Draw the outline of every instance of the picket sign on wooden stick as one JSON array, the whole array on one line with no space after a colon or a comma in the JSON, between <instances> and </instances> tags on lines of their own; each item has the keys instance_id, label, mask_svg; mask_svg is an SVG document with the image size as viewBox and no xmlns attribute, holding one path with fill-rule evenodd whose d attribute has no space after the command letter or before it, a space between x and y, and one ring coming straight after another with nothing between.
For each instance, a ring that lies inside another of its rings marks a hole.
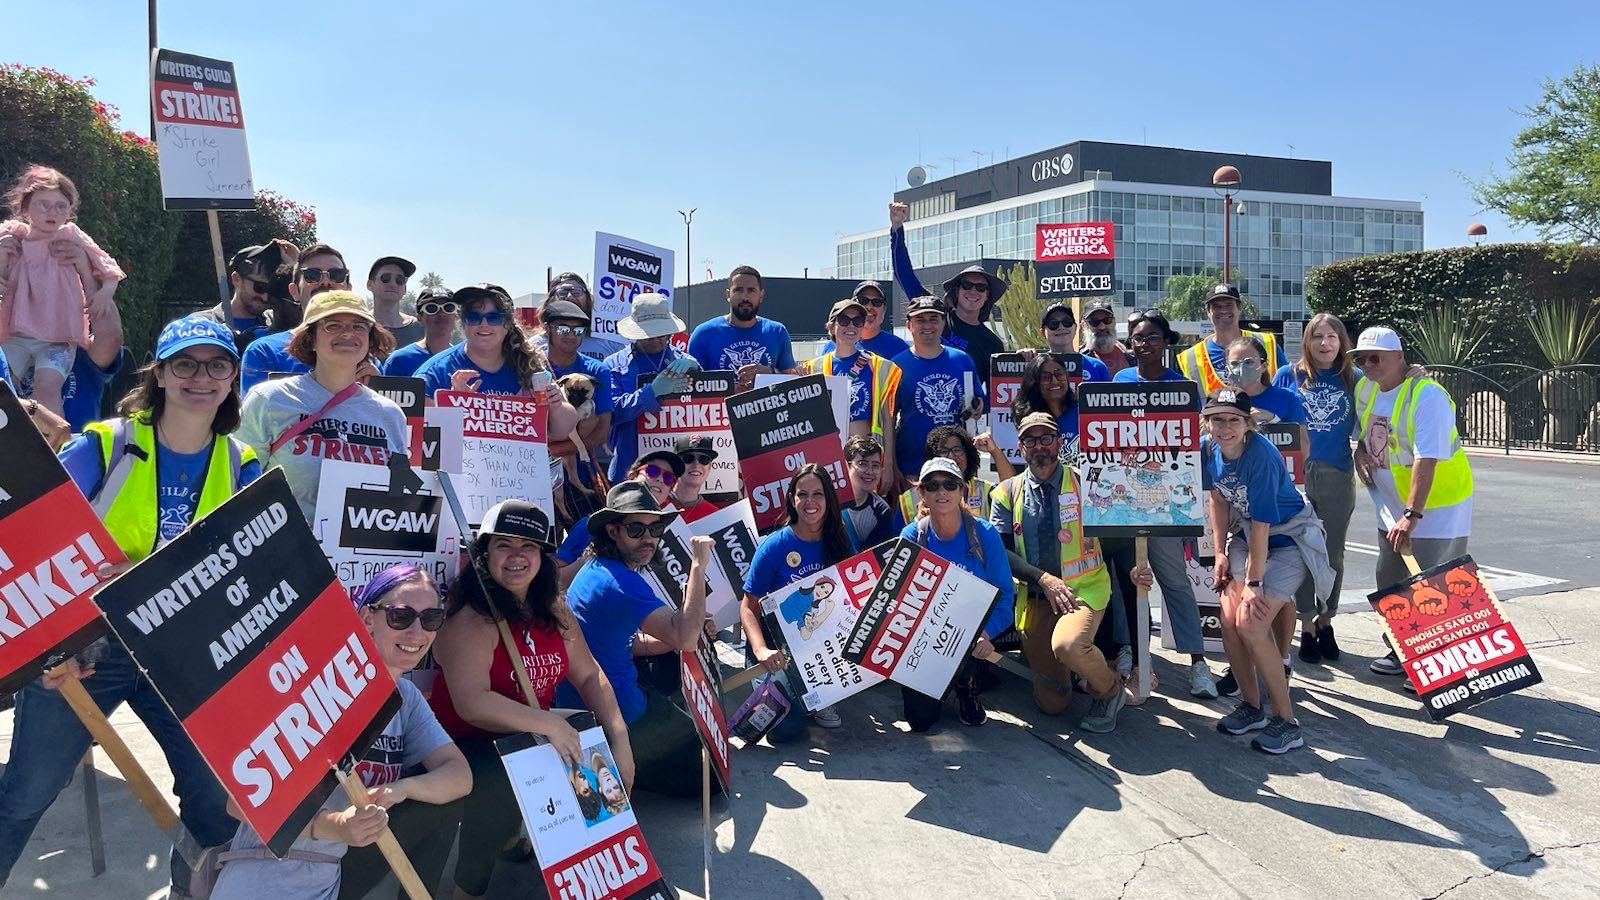
<instances>
[{"instance_id":1,"label":"picket sign on wooden stick","mask_svg":"<svg viewBox=\"0 0 1600 900\"><path fill-rule=\"evenodd\" d=\"M95 742L99 743L123 777L129 789L152 817L160 830L170 832L180 826L179 818L163 794L137 760L77 677L67 674L67 664L63 663L51 671L50 675L65 675L58 690Z\"/></svg>"},{"instance_id":2,"label":"picket sign on wooden stick","mask_svg":"<svg viewBox=\"0 0 1600 900\"><path fill-rule=\"evenodd\" d=\"M1403 551L1400 555L1407 568L1412 575L1416 575L1420 574L1421 570L1419 563L1413 553Z\"/></svg>"},{"instance_id":3,"label":"picket sign on wooden stick","mask_svg":"<svg viewBox=\"0 0 1600 900\"><path fill-rule=\"evenodd\" d=\"M1149 655L1150 641L1150 611L1148 589L1141 584L1137 589L1137 627L1133 637L1138 644L1135 660L1139 673L1138 683L1136 692L1139 698L1148 698L1151 693L1152 662ZM1136 570L1148 569L1148 537L1138 535L1135 539L1135 558Z\"/></svg>"},{"instance_id":4,"label":"picket sign on wooden stick","mask_svg":"<svg viewBox=\"0 0 1600 900\"><path fill-rule=\"evenodd\" d=\"M377 840L377 846L411 900L431 900L432 895L420 879L408 857L390 829L386 825ZM360 779L351 771L346 771L341 765L333 764L332 769L352 803L358 806L366 806L372 802L369 792Z\"/></svg>"},{"instance_id":5,"label":"picket sign on wooden stick","mask_svg":"<svg viewBox=\"0 0 1600 900\"><path fill-rule=\"evenodd\" d=\"M723 692L750 682L765 672L765 667L758 663L724 679L721 684Z\"/></svg>"},{"instance_id":6,"label":"picket sign on wooden stick","mask_svg":"<svg viewBox=\"0 0 1600 900\"><path fill-rule=\"evenodd\" d=\"M1069 695L1073 692L1069 684L1050 677L1022 664L997 650L988 655L985 660L1012 674L1034 683L1039 684Z\"/></svg>"}]
</instances>

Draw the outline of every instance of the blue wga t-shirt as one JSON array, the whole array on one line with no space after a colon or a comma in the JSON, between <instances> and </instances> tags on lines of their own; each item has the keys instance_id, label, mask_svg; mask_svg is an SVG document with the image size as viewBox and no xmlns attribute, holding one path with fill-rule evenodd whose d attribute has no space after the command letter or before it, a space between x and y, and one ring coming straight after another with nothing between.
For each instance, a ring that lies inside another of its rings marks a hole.
<instances>
[{"instance_id":1,"label":"blue wga t-shirt","mask_svg":"<svg viewBox=\"0 0 1600 900\"><path fill-rule=\"evenodd\" d=\"M1262 392L1251 397L1252 406L1258 410L1263 410L1276 417L1275 422L1294 424L1306 422L1306 413L1299 393L1295 390L1272 386L1268 386Z\"/></svg>"},{"instance_id":2,"label":"blue wga t-shirt","mask_svg":"<svg viewBox=\"0 0 1600 900\"><path fill-rule=\"evenodd\" d=\"M309 366L289 354L287 348L292 336L291 332L285 331L268 335L250 343L242 356L240 386L241 395L246 394L256 385L266 380L269 374L276 372L298 374L310 372Z\"/></svg>"},{"instance_id":3,"label":"blue wga t-shirt","mask_svg":"<svg viewBox=\"0 0 1600 900\"><path fill-rule=\"evenodd\" d=\"M428 352L425 341L409 344L394 351L384 362L382 369L384 375L392 377L411 377L433 355Z\"/></svg>"},{"instance_id":4,"label":"blue wga t-shirt","mask_svg":"<svg viewBox=\"0 0 1600 900\"><path fill-rule=\"evenodd\" d=\"M603 361L579 353L575 356L574 363L565 367L547 359L548 364L555 378L559 379L575 372L581 373L593 379L596 385L594 393L594 414L597 416L612 412L614 407L611 391L611 371Z\"/></svg>"},{"instance_id":5,"label":"blue wga t-shirt","mask_svg":"<svg viewBox=\"0 0 1600 900\"><path fill-rule=\"evenodd\" d=\"M585 515L574 523L555 552L556 559L563 565L570 565L578 560L588 548L592 540L588 527L589 516Z\"/></svg>"},{"instance_id":6,"label":"blue wga t-shirt","mask_svg":"<svg viewBox=\"0 0 1600 900\"><path fill-rule=\"evenodd\" d=\"M897 355L910 349L910 344L886 328L881 330L871 338L863 338L858 341L858 346L890 360L894 359ZM826 353L833 352L836 348L835 341L829 340L822 345L819 353Z\"/></svg>"},{"instance_id":7,"label":"blue wga t-shirt","mask_svg":"<svg viewBox=\"0 0 1600 900\"><path fill-rule=\"evenodd\" d=\"M105 388L121 369L122 361L121 353L107 369L98 366L82 348L76 350L72 368L62 387L63 416L73 433L80 433L88 423L99 420ZM18 396L24 398L33 397L32 373L28 373L17 387Z\"/></svg>"},{"instance_id":8,"label":"blue wga t-shirt","mask_svg":"<svg viewBox=\"0 0 1600 900\"><path fill-rule=\"evenodd\" d=\"M858 352L849 357L834 357L829 375L850 377L850 408L849 417L850 421L870 421L872 417L872 370L870 365L866 364L861 353Z\"/></svg>"},{"instance_id":9,"label":"blue wga t-shirt","mask_svg":"<svg viewBox=\"0 0 1600 900\"><path fill-rule=\"evenodd\" d=\"M666 605L654 593L639 573L617 560L597 558L585 564L573 579L567 591L567 601L593 655L610 682L625 721L631 723L646 711L647 700L639 684L632 651L634 637L645 618ZM587 708L569 679L557 686L555 702L558 707Z\"/></svg>"},{"instance_id":10,"label":"blue wga t-shirt","mask_svg":"<svg viewBox=\"0 0 1600 900\"><path fill-rule=\"evenodd\" d=\"M987 582L999 588L999 595L983 626L984 633L992 639L1012 627L1015 598L1015 586L1011 576L1009 558L1001 537L996 529L989 521L980 518L973 520L982 551L981 559L977 548L968 546L965 527L958 529L955 537L949 540L941 539L930 522L927 526L926 547L929 551L957 565ZM918 536L918 522L911 522L901 531L901 537L916 543Z\"/></svg>"},{"instance_id":11,"label":"blue wga t-shirt","mask_svg":"<svg viewBox=\"0 0 1600 900\"><path fill-rule=\"evenodd\" d=\"M759 544L750 564L743 587L745 592L759 597L763 597L793 582L809 576L826 568L821 541L802 540L791 527L785 526L771 533Z\"/></svg>"},{"instance_id":12,"label":"blue wga t-shirt","mask_svg":"<svg viewBox=\"0 0 1600 900\"><path fill-rule=\"evenodd\" d=\"M465 369L476 371L480 380L475 392L494 395L518 395L522 390L514 365L507 360L498 371L488 372L475 365L467 355L464 344L458 344L430 358L415 371L414 376L424 379L426 394L431 398L438 390L451 390L451 379L454 372Z\"/></svg>"},{"instance_id":13,"label":"blue wga t-shirt","mask_svg":"<svg viewBox=\"0 0 1600 900\"><path fill-rule=\"evenodd\" d=\"M1208 437L1203 440L1202 449L1203 490L1216 490L1246 521L1246 535L1249 522L1257 521L1272 525L1280 524L1299 514L1306 502L1295 486L1280 452L1267 438L1256 432L1248 432L1243 453L1235 460L1225 460L1219 445ZM1293 546L1293 539L1285 535L1276 535L1269 538L1269 548Z\"/></svg>"},{"instance_id":14,"label":"blue wga t-shirt","mask_svg":"<svg viewBox=\"0 0 1600 900\"><path fill-rule=\"evenodd\" d=\"M722 315L702 323L694 330L689 340L688 351L706 371L736 371L744 365L762 365L780 371L796 368L788 329L780 323L759 316L749 328L737 328Z\"/></svg>"},{"instance_id":15,"label":"blue wga t-shirt","mask_svg":"<svg viewBox=\"0 0 1600 900\"><path fill-rule=\"evenodd\" d=\"M1356 418L1351 394L1335 369L1322 369L1315 379L1300 383L1300 377L1292 366L1279 369L1272 381L1275 387L1297 391L1302 402L1310 443L1307 459L1350 471L1353 467L1351 438L1356 432Z\"/></svg>"},{"instance_id":16,"label":"blue wga t-shirt","mask_svg":"<svg viewBox=\"0 0 1600 900\"><path fill-rule=\"evenodd\" d=\"M198 508L212 449L208 447L194 453L178 453L157 445L157 478L158 546L175 538L192 523ZM85 497L91 497L98 491L105 476L102 447L99 438L91 433L74 438L61 449L58 459ZM240 467L240 488L255 480L261 473L260 461L250 461Z\"/></svg>"},{"instance_id":17,"label":"blue wga t-shirt","mask_svg":"<svg viewBox=\"0 0 1600 900\"><path fill-rule=\"evenodd\" d=\"M901 472L912 478L916 478L924 461L926 436L938 425L958 424L964 396L983 396L983 389L972 358L963 351L941 346L940 354L926 360L910 350L892 360L903 371L895 403L901 421L896 442L896 462Z\"/></svg>"},{"instance_id":18,"label":"blue wga t-shirt","mask_svg":"<svg viewBox=\"0 0 1600 900\"><path fill-rule=\"evenodd\" d=\"M1156 381L1189 381L1178 369L1168 368L1159 379L1148 379L1139 375L1136 366L1131 366L1118 371L1111 380L1117 383L1142 383ZM1197 394L1196 410L1201 409L1205 399Z\"/></svg>"}]
</instances>

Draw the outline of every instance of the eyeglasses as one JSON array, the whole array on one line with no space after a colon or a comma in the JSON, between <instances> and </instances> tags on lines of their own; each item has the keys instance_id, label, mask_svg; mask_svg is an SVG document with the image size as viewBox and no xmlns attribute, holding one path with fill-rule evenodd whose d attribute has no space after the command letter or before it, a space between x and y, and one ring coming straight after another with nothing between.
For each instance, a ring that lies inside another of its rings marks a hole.
<instances>
[{"instance_id":1,"label":"eyeglasses","mask_svg":"<svg viewBox=\"0 0 1600 900\"><path fill-rule=\"evenodd\" d=\"M167 361L167 368L172 374L181 379L192 379L203 369L211 379L219 381L231 379L235 371L235 364L233 360L225 357L215 357L204 362L185 356L178 356Z\"/></svg>"},{"instance_id":2,"label":"eyeglasses","mask_svg":"<svg viewBox=\"0 0 1600 900\"><path fill-rule=\"evenodd\" d=\"M703 465L708 466L712 464L713 458L710 454L699 452L691 452L680 454L680 458L685 465Z\"/></svg>"},{"instance_id":3,"label":"eyeglasses","mask_svg":"<svg viewBox=\"0 0 1600 900\"><path fill-rule=\"evenodd\" d=\"M1055 330L1073 327L1075 323L1073 319L1069 317L1048 319L1043 326L1048 330Z\"/></svg>"},{"instance_id":4,"label":"eyeglasses","mask_svg":"<svg viewBox=\"0 0 1600 900\"><path fill-rule=\"evenodd\" d=\"M640 539L648 533L651 537L659 538L664 534L668 527L666 523L659 521L648 524L637 522L631 522L619 523L629 538Z\"/></svg>"},{"instance_id":5,"label":"eyeglasses","mask_svg":"<svg viewBox=\"0 0 1600 900\"><path fill-rule=\"evenodd\" d=\"M848 461L849 466L863 470L882 469L883 465L881 459L877 458L866 459L862 458Z\"/></svg>"},{"instance_id":6,"label":"eyeglasses","mask_svg":"<svg viewBox=\"0 0 1600 900\"><path fill-rule=\"evenodd\" d=\"M505 324L506 320L505 314L499 310L473 311L463 311L461 315L464 324L469 326L486 325L493 327Z\"/></svg>"},{"instance_id":7,"label":"eyeglasses","mask_svg":"<svg viewBox=\"0 0 1600 900\"><path fill-rule=\"evenodd\" d=\"M963 486L961 482L955 479L934 477L921 480L919 487L923 493L935 493L948 491L952 492L962 490Z\"/></svg>"},{"instance_id":8,"label":"eyeglasses","mask_svg":"<svg viewBox=\"0 0 1600 900\"><path fill-rule=\"evenodd\" d=\"M588 292L583 288L568 285L555 288L550 295L557 298L582 297L587 296Z\"/></svg>"},{"instance_id":9,"label":"eyeglasses","mask_svg":"<svg viewBox=\"0 0 1600 900\"><path fill-rule=\"evenodd\" d=\"M868 306L877 307L882 307L886 305L886 300L883 296L873 297L862 296L857 298L859 301Z\"/></svg>"},{"instance_id":10,"label":"eyeglasses","mask_svg":"<svg viewBox=\"0 0 1600 900\"><path fill-rule=\"evenodd\" d=\"M964 455L966 452L964 446L959 444L942 446L936 451L936 455L947 458L951 457L958 453Z\"/></svg>"},{"instance_id":11,"label":"eyeglasses","mask_svg":"<svg viewBox=\"0 0 1600 900\"><path fill-rule=\"evenodd\" d=\"M341 321L330 319L318 323L320 328L330 334L356 333L361 334L368 334L372 328L372 323L359 319L351 321Z\"/></svg>"},{"instance_id":12,"label":"eyeglasses","mask_svg":"<svg viewBox=\"0 0 1600 900\"><path fill-rule=\"evenodd\" d=\"M643 474L648 478L659 479L666 485L670 487L676 482L677 477L673 471L669 468L657 465L652 463L644 466L642 470Z\"/></svg>"},{"instance_id":13,"label":"eyeglasses","mask_svg":"<svg viewBox=\"0 0 1600 900\"><path fill-rule=\"evenodd\" d=\"M862 327L865 323L865 314L852 316L842 314L834 318L834 322L840 325L851 327Z\"/></svg>"},{"instance_id":14,"label":"eyeglasses","mask_svg":"<svg viewBox=\"0 0 1600 900\"><path fill-rule=\"evenodd\" d=\"M429 316L443 314L455 315L459 312L460 306L453 301L427 301L418 305L418 314Z\"/></svg>"},{"instance_id":15,"label":"eyeglasses","mask_svg":"<svg viewBox=\"0 0 1600 900\"><path fill-rule=\"evenodd\" d=\"M65 213L71 209L71 204L67 201L55 201L31 200L26 204L30 210L36 210L48 213Z\"/></svg>"},{"instance_id":16,"label":"eyeglasses","mask_svg":"<svg viewBox=\"0 0 1600 900\"><path fill-rule=\"evenodd\" d=\"M977 292L986 293L989 291L989 283L986 281L976 282L963 280L959 283L959 287L964 290L969 290Z\"/></svg>"},{"instance_id":17,"label":"eyeglasses","mask_svg":"<svg viewBox=\"0 0 1600 900\"><path fill-rule=\"evenodd\" d=\"M589 334L589 326L578 324L559 323L551 326L551 330L553 334L563 336L577 336L581 337Z\"/></svg>"},{"instance_id":18,"label":"eyeglasses","mask_svg":"<svg viewBox=\"0 0 1600 900\"><path fill-rule=\"evenodd\" d=\"M249 285L255 293L262 294L268 293L271 287L271 283L266 281L262 281L251 278L247 278L243 281Z\"/></svg>"},{"instance_id":19,"label":"eyeglasses","mask_svg":"<svg viewBox=\"0 0 1600 900\"><path fill-rule=\"evenodd\" d=\"M1048 369L1042 369L1039 374L1039 381L1067 381L1071 379L1063 368L1054 370Z\"/></svg>"},{"instance_id":20,"label":"eyeglasses","mask_svg":"<svg viewBox=\"0 0 1600 900\"><path fill-rule=\"evenodd\" d=\"M386 624L392 629L399 631L407 629L420 618L423 631L436 632L441 628L447 617L446 609L435 607L419 611L411 607L403 605L389 605L377 604L372 608L384 610Z\"/></svg>"},{"instance_id":21,"label":"eyeglasses","mask_svg":"<svg viewBox=\"0 0 1600 900\"><path fill-rule=\"evenodd\" d=\"M1166 341L1166 335L1157 333L1159 334L1135 334L1130 336L1131 343L1138 345L1153 343L1157 341Z\"/></svg>"},{"instance_id":22,"label":"eyeglasses","mask_svg":"<svg viewBox=\"0 0 1600 900\"><path fill-rule=\"evenodd\" d=\"M403 275L397 275L385 273L378 276L378 280L383 284L387 285L390 284L403 285L407 282L407 277Z\"/></svg>"},{"instance_id":23,"label":"eyeglasses","mask_svg":"<svg viewBox=\"0 0 1600 900\"><path fill-rule=\"evenodd\" d=\"M1356 365L1364 368L1370 363L1376 364L1381 362L1382 358L1381 353L1359 353L1352 356Z\"/></svg>"},{"instance_id":24,"label":"eyeglasses","mask_svg":"<svg viewBox=\"0 0 1600 900\"><path fill-rule=\"evenodd\" d=\"M302 281L308 283L320 283L325 280L331 283L342 283L348 281L350 271L346 268L335 268L323 269L315 267L300 268L299 276Z\"/></svg>"},{"instance_id":25,"label":"eyeglasses","mask_svg":"<svg viewBox=\"0 0 1600 900\"><path fill-rule=\"evenodd\" d=\"M1059 440L1059 434L1048 434L1044 435L1020 438L1020 443L1023 448L1032 449L1043 446L1047 446Z\"/></svg>"}]
</instances>

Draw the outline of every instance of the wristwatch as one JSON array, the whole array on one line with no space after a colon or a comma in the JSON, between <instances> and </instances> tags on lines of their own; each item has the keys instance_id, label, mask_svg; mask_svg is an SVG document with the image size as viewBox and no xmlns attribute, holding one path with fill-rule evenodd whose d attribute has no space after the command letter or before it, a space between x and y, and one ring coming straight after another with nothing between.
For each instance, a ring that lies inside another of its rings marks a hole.
<instances>
[{"instance_id":1,"label":"wristwatch","mask_svg":"<svg viewBox=\"0 0 1600 900\"><path fill-rule=\"evenodd\" d=\"M1403 513L1404 518L1416 520L1420 521L1423 517L1425 515L1421 512L1412 508L1406 508Z\"/></svg>"},{"instance_id":2,"label":"wristwatch","mask_svg":"<svg viewBox=\"0 0 1600 900\"><path fill-rule=\"evenodd\" d=\"M1262 582L1259 578L1255 580L1246 580L1246 586L1252 588L1259 588L1262 586Z\"/></svg>"}]
</instances>

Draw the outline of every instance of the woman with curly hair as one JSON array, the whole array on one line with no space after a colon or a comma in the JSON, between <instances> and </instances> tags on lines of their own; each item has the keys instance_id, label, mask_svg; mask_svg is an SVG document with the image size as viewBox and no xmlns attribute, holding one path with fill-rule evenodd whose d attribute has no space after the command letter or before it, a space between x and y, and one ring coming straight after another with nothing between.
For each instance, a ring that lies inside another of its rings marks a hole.
<instances>
[{"instance_id":1,"label":"woman with curly hair","mask_svg":"<svg viewBox=\"0 0 1600 900\"><path fill-rule=\"evenodd\" d=\"M941 457L951 459L962 472L965 487L963 496L965 507L973 516L985 520L989 518L992 502L991 494L996 484L977 477L979 456L973 437L960 425L943 425L930 431L925 443L924 460ZM926 512L921 507L921 494L918 486L914 484L899 496L899 509L902 521L910 523Z\"/></svg>"}]
</instances>

